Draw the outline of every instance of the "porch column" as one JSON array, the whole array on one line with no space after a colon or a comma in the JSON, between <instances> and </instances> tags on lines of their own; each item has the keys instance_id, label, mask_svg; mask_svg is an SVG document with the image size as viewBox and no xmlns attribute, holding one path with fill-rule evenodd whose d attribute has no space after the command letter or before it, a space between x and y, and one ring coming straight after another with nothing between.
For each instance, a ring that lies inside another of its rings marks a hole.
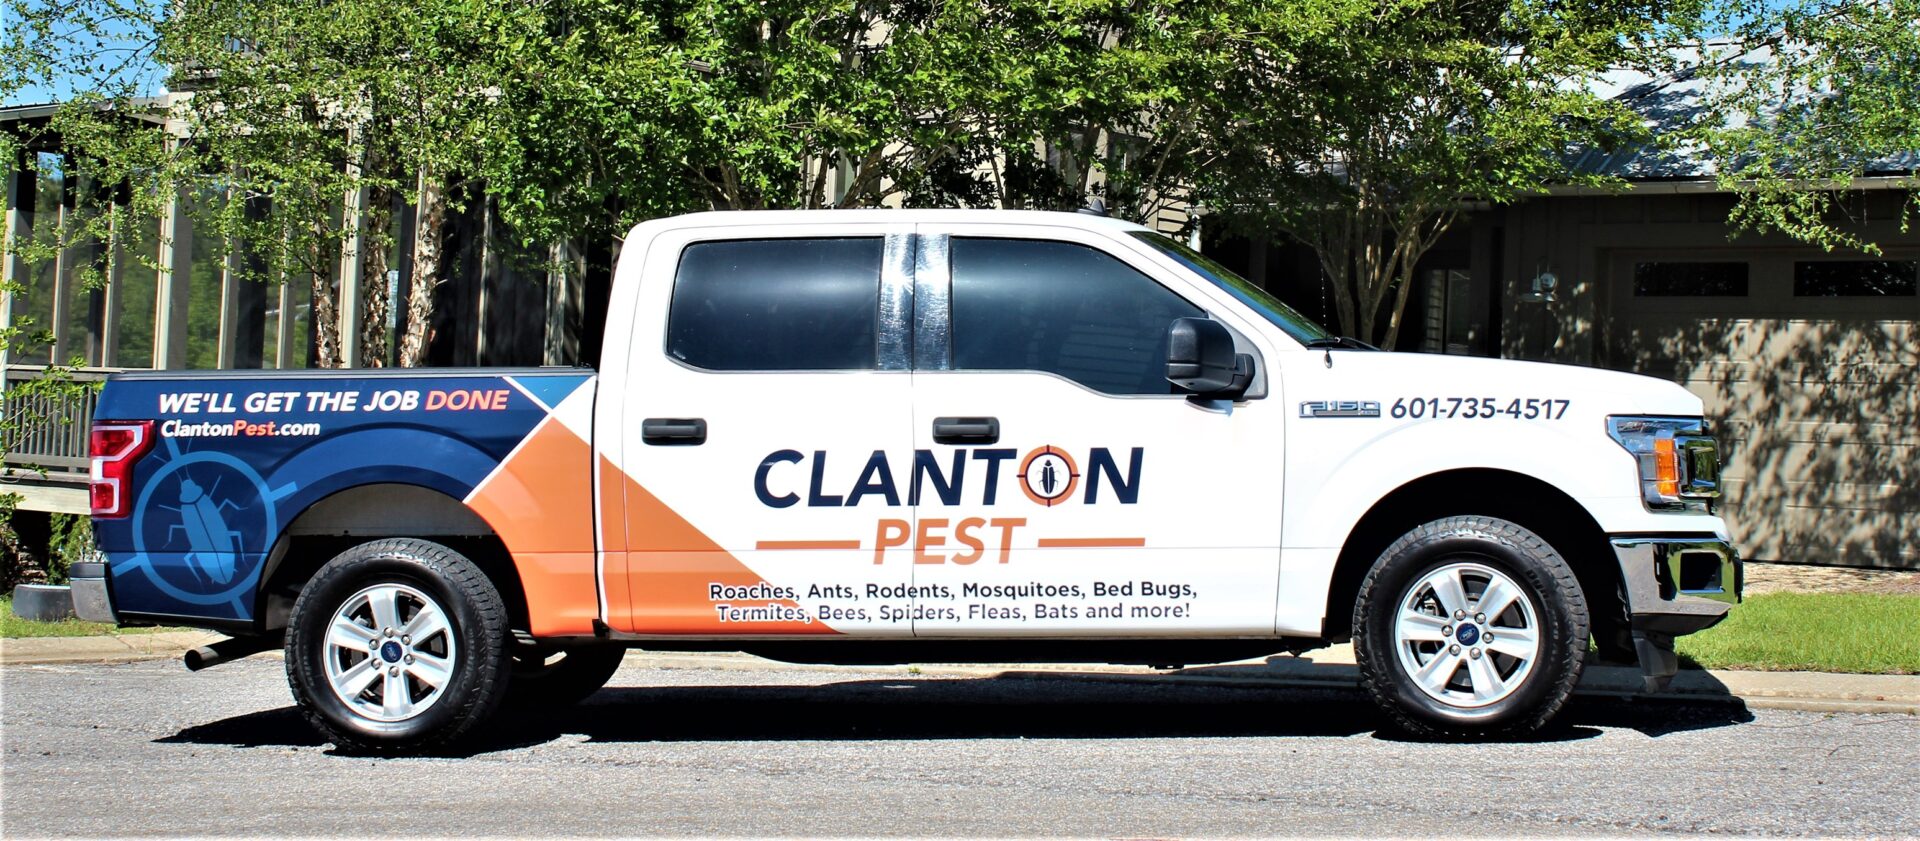
<instances>
[{"instance_id":1,"label":"porch column","mask_svg":"<svg viewBox=\"0 0 1920 841\"><path fill-rule=\"evenodd\" d=\"M28 281L26 262L13 252L15 244L30 236L35 199L34 173L26 164L25 151L5 163L5 222L4 241L0 243L0 278L14 288L25 289ZM0 296L0 329L10 328L15 296L10 292ZM0 376L11 361L10 342L0 342Z\"/></svg>"},{"instance_id":2,"label":"porch column","mask_svg":"<svg viewBox=\"0 0 1920 841\"><path fill-rule=\"evenodd\" d=\"M50 325L54 338L49 357L49 365L63 365L68 361L74 343L68 326L72 314L75 265L80 259L77 244L70 241L55 250ZM61 154L62 179L60 183L59 206L54 210L53 219L56 242L68 237L68 226L74 218L78 193L76 181L67 163L68 156Z\"/></svg>"},{"instance_id":3,"label":"porch column","mask_svg":"<svg viewBox=\"0 0 1920 841\"><path fill-rule=\"evenodd\" d=\"M369 198L368 188L361 186L348 191L343 202L342 220L347 236L343 244L339 272L337 318L342 367L351 368L363 367L361 336L364 319L364 306L362 285L367 239L365 208ZM347 175L356 181L362 174L362 167L356 157L347 164ZM349 129L348 145L351 149L358 141L358 129Z\"/></svg>"},{"instance_id":4,"label":"porch column","mask_svg":"<svg viewBox=\"0 0 1920 841\"><path fill-rule=\"evenodd\" d=\"M294 309L297 304L291 276L282 271L278 288L276 323L276 344L273 351L275 368L283 370L291 367L295 359L295 350L293 344L293 333L298 321Z\"/></svg>"},{"instance_id":5,"label":"porch column","mask_svg":"<svg viewBox=\"0 0 1920 841\"><path fill-rule=\"evenodd\" d=\"M106 249L106 283L98 292L97 301L100 308L95 326L95 337L99 344L96 364L105 367L119 367L118 347L118 335L124 308L122 284L128 257L123 238L131 235L133 225L128 218L131 211L129 206L119 203L113 191L105 191L111 214Z\"/></svg>"},{"instance_id":6,"label":"porch column","mask_svg":"<svg viewBox=\"0 0 1920 841\"><path fill-rule=\"evenodd\" d=\"M216 367L222 370L236 368L237 347L237 331L240 314L240 295L235 242L232 238L227 238L220 273L221 290L220 295L218 338L216 350Z\"/></svg>"},{"instance_id":7,"label":"porch column","mask_svg":"<svg viewBox=\"0 0 1920 841\"><path fill-rule=\"evenodd\" d=\"M163 369L180 369L186 367L190 278L193 225L186 208L187 197L184 190L178 190L171 197L160 219L159 265L156 280L156 306L154 326L154 366Z\"/></svg>"}]
</instances>

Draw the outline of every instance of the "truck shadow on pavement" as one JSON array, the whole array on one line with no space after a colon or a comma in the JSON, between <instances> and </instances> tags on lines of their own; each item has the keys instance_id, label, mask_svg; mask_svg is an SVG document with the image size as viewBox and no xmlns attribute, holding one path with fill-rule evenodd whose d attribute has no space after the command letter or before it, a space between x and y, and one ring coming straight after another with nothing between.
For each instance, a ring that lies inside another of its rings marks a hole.
<instances>
[{"instance_id":1,"label":"truck shadow on pavement","mask_svg":"<svg viewBox=\"0 0 1920 841\"><path fill-rule=\"evenodd\" d=\"M1013 678L947 678L872 679L811 685L608 687L578 706L559 711L502 710L474 736L440 755L465 756L530 747L575 734L596 742L1189 738L1262 736L1403 739L1358 691L1347 689L1273 689ZM1589 739L1601 735L1600 727L1629 728L1650 736L1735 725L1753 720L1743 705L1576 696L1553 724L1530 741L1553 742ZM189 727L157 742L233 746L319 746L324 744L295 709L286 706Z\"/></svg>"}]
</instances>

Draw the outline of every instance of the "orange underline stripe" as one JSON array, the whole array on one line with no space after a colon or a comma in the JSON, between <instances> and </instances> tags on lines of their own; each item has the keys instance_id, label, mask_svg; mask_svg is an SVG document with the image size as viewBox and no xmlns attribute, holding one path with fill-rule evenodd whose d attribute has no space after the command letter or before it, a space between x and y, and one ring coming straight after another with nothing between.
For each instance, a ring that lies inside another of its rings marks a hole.
<instances>
[{"instance_id":1,"label":"orange underline stripe","mask_svg":"<svg viewBox=\"0 0 1920 841\"><path fill-rule=\"evenodd\" d=\"M1144 547L1145 541L1144 537L1120 537L1116 538L1042 538L1037 541L1040 548L1109 548Z\"/></svg>"},{"instance_id":2,"label":"orange underline stripe","mask_svg":"<svg viewBox=\"0 0 1920 841\"><path fill-rule=\"evenodd\" d=\"M757 550L765 551L776 550L801 550L860 549L862 543L858 540L792 540L759 541L756 545Z\"/></svg>"}]
</instances>

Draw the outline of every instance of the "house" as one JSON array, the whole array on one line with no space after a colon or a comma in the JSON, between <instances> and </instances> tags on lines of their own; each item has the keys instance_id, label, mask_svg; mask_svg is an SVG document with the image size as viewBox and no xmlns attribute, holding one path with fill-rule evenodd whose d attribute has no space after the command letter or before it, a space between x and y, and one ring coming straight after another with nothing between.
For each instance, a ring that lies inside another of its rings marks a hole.
<instances>
[{"instance_id":1,"label":"house","mask_svg":"<svg viewBox=\"0 0 1920 841\"><path fill-rule=\"evenodd\" d=\"M1511 205L1479 208L1464 217L1420 263L1397 350L1542 360L1624 370L1678 381L1700 396L1721 437L1727 487L1724 508L1742 553L1761 560L1920 570L1920 219L1913 191L1920 187L1920 152L1888 155L1850 185L1841 202L1847 231L1882 248L1879 255L1824 250L1778 234L1738 233L1727 221L1738 197L1716 182L1711 165L1684 152L1635 150L1613 154L1589 153L1577 165L1625 179L1628 189L1618 192L1562 186ZM1332 304L1310 250L1283 242L1238 240L1213 244L1216 256L1320 321L1332 323ZM1607 81L1615 95L1655 121L1677 119L1692 107L1700 85L1685 74L1654 79L1623 74Z\"/></svg>"}]
</instances>

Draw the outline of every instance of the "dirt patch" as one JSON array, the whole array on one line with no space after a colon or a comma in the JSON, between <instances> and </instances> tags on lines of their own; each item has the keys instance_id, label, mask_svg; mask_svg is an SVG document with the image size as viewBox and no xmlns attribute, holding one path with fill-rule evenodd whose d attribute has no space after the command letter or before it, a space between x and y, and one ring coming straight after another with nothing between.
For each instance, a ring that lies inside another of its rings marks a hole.
<instances>
[{"instance_id":1,"label":"dirt patch","mask_svg":"<svg viewBox=\"0 0 1920 841\"><path fill-rule=\"evenodd\" d=\"M1920 573L1907 573L1886 583L1883 589L1875 592L1883 592L1907 595L1920 595Z\"/></svg>"},{"instance_id":2,"label":"dirt patch","mask_svg":"<svg viewBox=\"0 0 1920 841\"><path fill-rule=\"evenodd\" d=\"M1871 593L1920 595L1920 571L1881 570L1747 562L1744 567L1746 595L1754 595L1774 592Z\"/></svg>"}]
</instances>

